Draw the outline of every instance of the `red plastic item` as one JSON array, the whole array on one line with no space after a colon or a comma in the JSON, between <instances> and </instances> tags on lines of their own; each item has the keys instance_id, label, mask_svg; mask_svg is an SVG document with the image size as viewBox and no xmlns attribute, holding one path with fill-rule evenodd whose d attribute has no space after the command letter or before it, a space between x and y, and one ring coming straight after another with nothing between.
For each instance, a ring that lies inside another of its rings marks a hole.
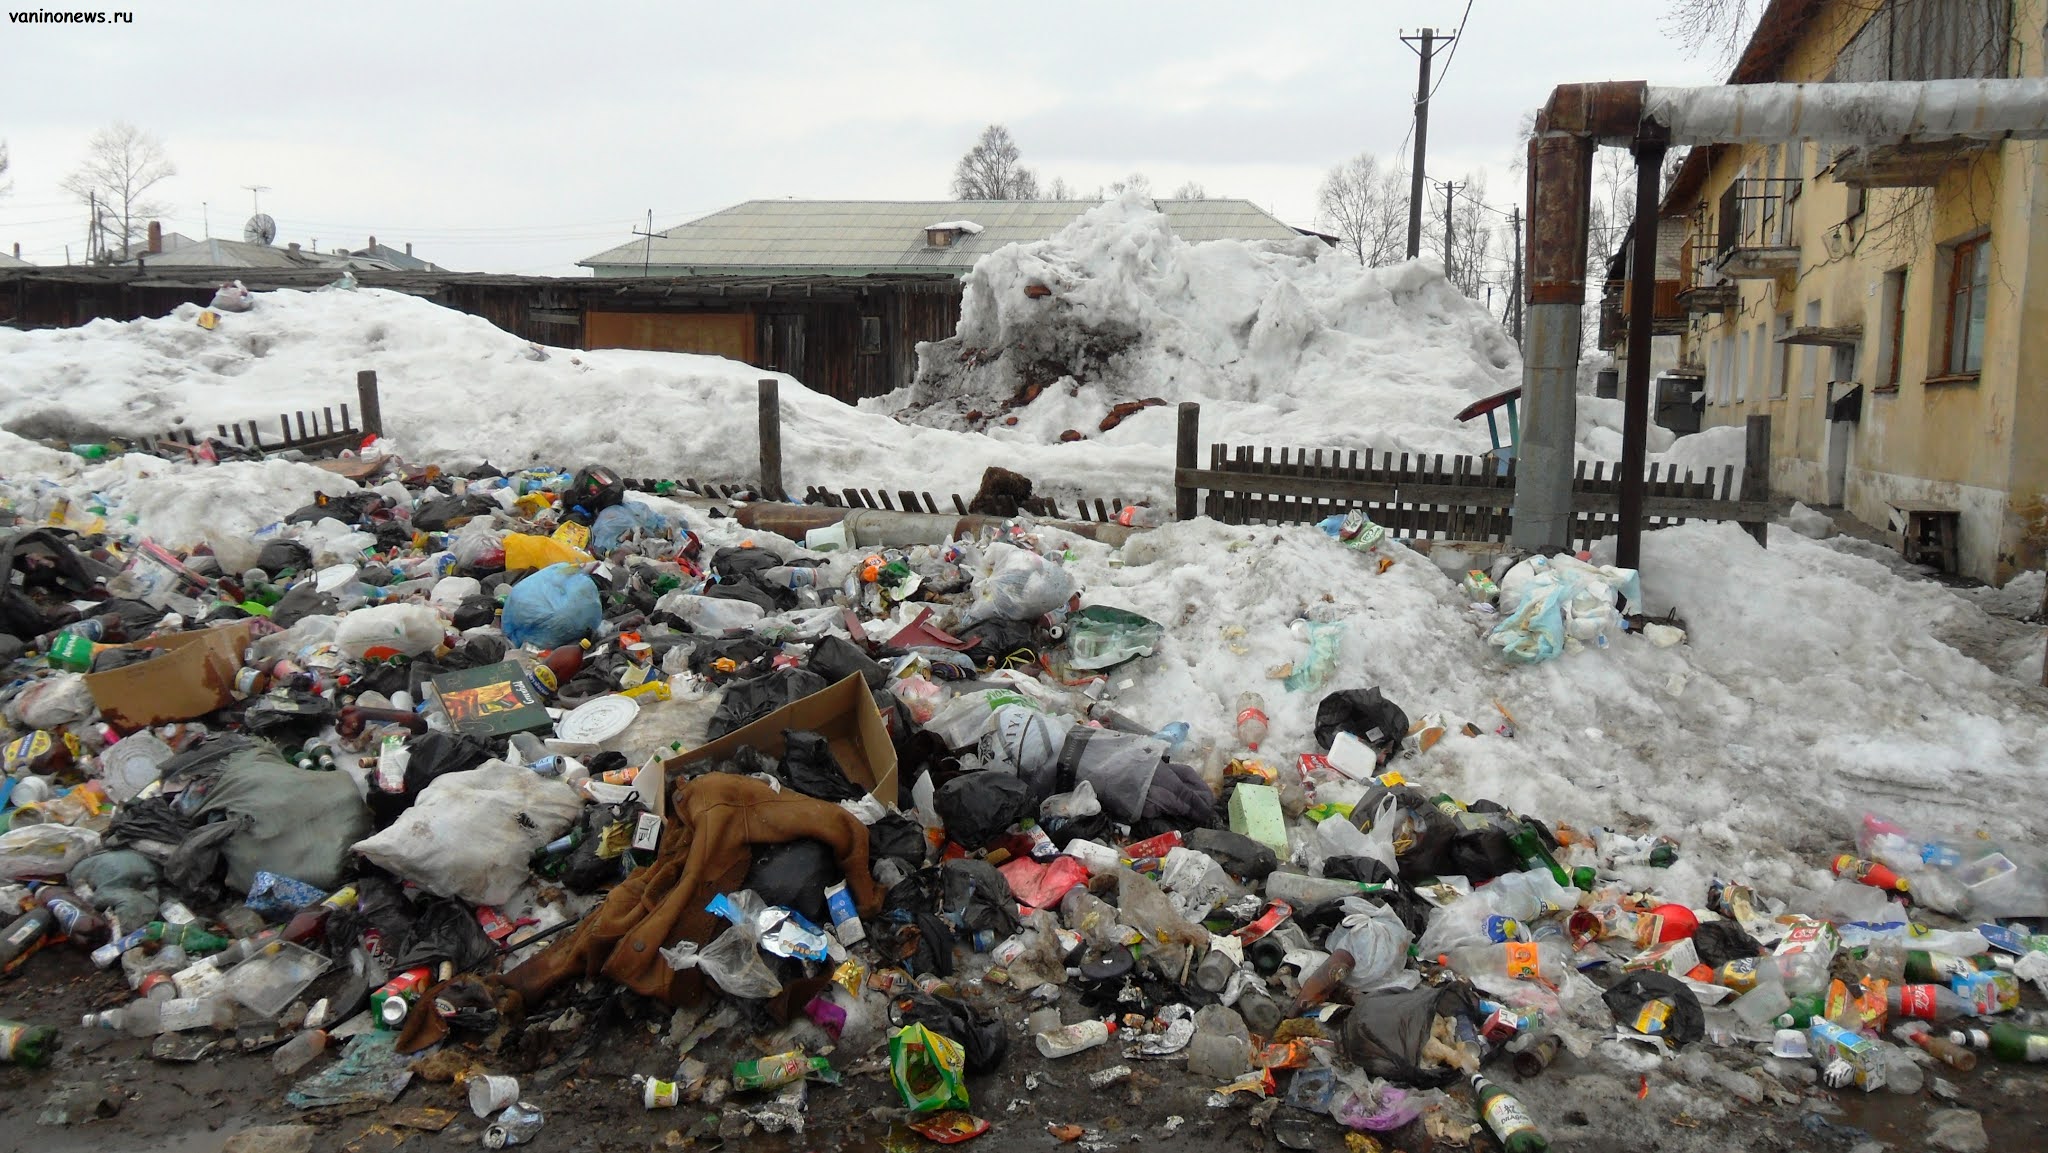
<instances>
[{"instance_id":1,"label":"red plastic item","mask_svg":"<svg viewBox=\"0 0 2048 1153\"><path fill-rule=\"evenodd\" d=\"M1184 846L1184 841L1180 831L1169 831L1155 837L1131 844L1124 849L1122 854L1125 858L1133 861L1148 858L1164 858L1172 848Z\"/></svg>"},{"instance_id":2,"label":"red plastic item","mask_svg":"<svg viewBox=\"0 0 2048 1153\"><path fill-rule=\"evenodd\" d=\"M1650 912L1663 918L1659 942L1670 942L1691 937L1696 931L1698 924L1697 917L1689 907L1676 903L1657 906Z\"/></svg>"},{"instance_id":3,"label":"red plastic item","mask_svg":"<svg viewBox=\"0 0 2048 1153\"><path fill-rule=\"evenodd\" d=\"M1087 868L1074 857L1057 856L1046 862L1039 862L1026 857L1018 857L999 867L1014 897L1028 911L1057 907L1061 899L1068 891L1087 882L1089 875Z\"/></svg>"}]
</instances>

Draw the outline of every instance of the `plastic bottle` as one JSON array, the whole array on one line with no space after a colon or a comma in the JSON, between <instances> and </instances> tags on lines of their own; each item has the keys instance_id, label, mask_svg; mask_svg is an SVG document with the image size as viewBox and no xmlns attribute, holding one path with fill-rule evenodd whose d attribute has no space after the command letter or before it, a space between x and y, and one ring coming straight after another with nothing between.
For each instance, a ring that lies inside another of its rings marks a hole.
<instances>
[{"instance_id":1,"label":"plastic bottle","mask_svg":"<svg viewBox=\"0 0 2048 1153\"><path fill-rule=\"evenodd\" d=\"M1851 854L1837 854L1831 862L1831 871L1838 877L1847 876L1862 884L1891 892L1909 893L1909 883L1883 863L1858 858Z\"/></svg>"},{"instance_id":2,"label":"plastic bottle","mask_svg":"<svg viewBox=\"0 0 2048 1153\"><path fill-rule=\"evenodd\" d=\"M197 1028L229 1029L234 1027L236 1014L233 1002L223 996L177 998L160 1003L160 1024L162 1032L177 1032Z\"/></svg>"},{"instance_id":3,"label":"plastic bottle","mask_svg":"<svg viewBox=\"0 0 2048 1153\"><path fill-rule=\"evenodd\" d=\"M1059 1029L1037 1035L1036 1044L1041 1055L1048 1059L1064 1058L1096 1047L1106 1042L1117 1030L1116 1022L1107 1020L1090 1020L1063 1026Z\"/></svg>"},{"instance_id":4,"label":"plastic bottle","mask_svg":"<svg viewBox=\"0 0 2048 1153\"><path fill-rule=\"evenodd\" d=\"M272 1061L274 1072L284 1076L293 1076L327 1049L330 1035L324 1029L314 1028L300 1032L274 1052Z\"/></svg>"},{"instance_id":5,"label":"plastic bottle","mask_svg":"<svg viewBox=\"0 0 2048 1153\"><path fill-rule=\"evenodd\" d=\"M1475 1072L1470 1079L1480 1115L1506 1153L1546 1153L1550 1146L1518 1099Z\"/></svg>"},{"instance_id":6,"label":"plastic bottle","mask_svg":"<svg viewBox=\"0 0 2048 1153\"><path fill-rule=\"evenodd\" d=\"M2048 1063L2048 1033L2001 1022L1991 1024L1986 1028L1951 1033L1949 1039L1958 1044L1966 1044L1973 1048L1986 1049L1998 1060L2013 1063Z\"/></svg>"},{"instance_id":7,"label":"plastic bottle","mask_svg":"<svg viewBox=\"0 0 2048 1153\"><path fill-rule=\"evenodd\" d=\"M0 1061L30 1067L46 1066L55 1053L57 1029L53 1026L41 1026L0 1019Z\"/></svg>"},{"instance_id":8,"label":"plastic bottle","mask_svg":"<svg viewBox=\"0 0 2048 1153\"><path fill-rule=\"evenodd\" d=\"M1451 967L1462 974L1473 975L1482 973L1522 980L1536 980L1555 986L1572 967L1564 948L1550 942L1508 942L1502 944L1459 948L1448 954Z\"/></svg>"},{"instance_id":9,"label":"plastic bottle","mask_svg":"<svg viewBox=\"0 0 2048 1153\"><path fill-rule=\"evenodd\" d=\"M1310 1009L1325 1003L1340 989L1355 967L1356 960L1348 950L1338 949L1329 954L1328 958L1304 980L1294 1004L1293 1015L1299 1016Z\"/></svg>"},{"instance_id":10,"label":"plastic bottle","mask_svg":"<svg viewBox=\"0 0 2048 1153\"><path fill-rule=\"evenodd\" d=\"M10 971L39 948L57 922L56 914L48 908L40 905L29 910L9 924L5 931L0 933L0 971Z\"/></svg>"},{"instance_id":11,"label":"plastic bottle","mask_svg":"<svg viewBox=\"0 0 2048 1153\"><path fill-rule=\"evenodd\" d=\"M1891 987L1886 990L1887 1005L1891 1014L1899 1018L1946 1022L1977 1014L1978 1008L1974 1002L1945 986L1930 984L1909 984Z\"/></svg>"},{"instance_id":12,"label":"plastic bottle","mask_svg":"<svg viewBox=\"0 0 2048 1153\"><path fill-rule=\"evenodd\" d=\"M297 944L304 944L312 940L324 938L326 923L334 911L353 906L358 900L357 890L352 886L346 886L311 907L299 911L285 926L280 935L283 940Z\"/></svg>"},{"instance_id":13,"label":"plastic bottle","mask_svg":"<svg viewBox=\"0 0 2048 1153\"><path fill-rule=\"evenodd\" d=\"M1912 1041L1927 1052L1953 1069L1964 1072L1974 1069L1978 1059L1970 1049L1947 1038L1922 1030L1911 1035Z\"/></svg>"},{"instance_id":14,"label":"plastic bottle","mask_svg":"<svg viewBox=\"0 0 2048 1153\"><path fill-rule=\"evenodd\" d=\"M1792 1001L1786 992L1775 968L1770 966L1759 966L1756 984L1734 1001L1733 1011L1737 1017L1752 1028L1760 1029L1775 1022L1792 1008Z\"/></svg>"},{"instance_id":15,"label":"plastic bottle","mask_svg":"<svg viewBox=\"0 0 2048 1153\"><path fill-rule=\"evenodd\" d=\"M1360 895L1372 888L1363 883L1338 879L1315 877L1306 874L1277 870L1266 878L1265 894L1269 899L1284 901L1293 907L1306 909L1327 901Z\"/></svg>"},{"instance_id":16,"label":"plastic bottle","mask_svg":"<svg viewBox=\"0 0 2048 1153\"><path fill-rule=\"evenodd\" d=\"M1248 691L1240 694L1236 702L1235 732L1239 742L1252 751L1257 751L1269 730L1269 720L1262 695L1256 692Z\"/></svg>"}]
</instances>

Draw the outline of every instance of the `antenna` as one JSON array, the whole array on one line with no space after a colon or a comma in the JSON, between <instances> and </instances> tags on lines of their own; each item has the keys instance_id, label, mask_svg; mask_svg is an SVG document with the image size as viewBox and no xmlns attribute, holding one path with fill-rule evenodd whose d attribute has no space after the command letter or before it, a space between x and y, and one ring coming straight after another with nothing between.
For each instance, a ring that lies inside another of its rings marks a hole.
<instances>
[{"instance_id":1,"label":"antenna","mask_svg":"<svg viewBox=\"0 0 2048 1153\"><path fill-rule=\"evenodd\" d=\"M240 186L252 192L252 212L261 214L260 201L260 192L271 190L270 186L251 185Z\"/></svg>"},{"instance_id":2,"label":"antenna","mask_svg":"<svg viewBox=\"0 0 2048 1153\"><path fill-rule=\"evenodd\" d=\"M653 221L653 212L651 208L647 212L648 224L646 231L632 230L632 234L646 237L643 253L643 279L650 274L651 252L651 242L655 234L652 227Z\"/></svg>"}]
</instances>

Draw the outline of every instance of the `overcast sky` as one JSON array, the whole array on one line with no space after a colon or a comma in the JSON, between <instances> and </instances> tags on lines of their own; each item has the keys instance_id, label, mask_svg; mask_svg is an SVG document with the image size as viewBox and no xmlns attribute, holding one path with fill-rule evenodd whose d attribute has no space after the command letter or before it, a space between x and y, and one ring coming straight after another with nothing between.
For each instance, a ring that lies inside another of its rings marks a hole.
<instances>
[{"instance_id":1,"label":"overcast sky","mask_svg":"<svg viewBox=\"0 0 2048 1153\"><path fill-rule=\"evenodd\" d=\"M578 274L573 262L630 238L652 207L658 229L749 198L946 198L953 164L986 123L1007 123L1041 181L1058 175L1085 192L1139 170L1161 195L1192 179L1214 196L1248 197L1291 223L1312 222L1321 173L1360 149L1392 157L1408 130L1417 63L1401 32L1458 26L1465 0L1112 3L765 3L354 0L336 5L280 5L252 0L115 0L134 11L133 25L0 25L0 137L10 145L12 194L0 196L0 248L44 265L82 257L87 212L57 188L99 126L125 118L160 136L179 171L156 191L170 206L166 229L239 238L256 183L284 241L361 248L371 234L455 270ZM1639 78L1663 84L1717 83L1725 70L1666 35L1662 0L1476 0L1430 115L1431 175L1487 174L1485 200L1506 209L1523 197L1510 171L1519 119L1560 82ZM96 8L100 0L33 0L35 6Z\"/></svg>"}]
</instances>

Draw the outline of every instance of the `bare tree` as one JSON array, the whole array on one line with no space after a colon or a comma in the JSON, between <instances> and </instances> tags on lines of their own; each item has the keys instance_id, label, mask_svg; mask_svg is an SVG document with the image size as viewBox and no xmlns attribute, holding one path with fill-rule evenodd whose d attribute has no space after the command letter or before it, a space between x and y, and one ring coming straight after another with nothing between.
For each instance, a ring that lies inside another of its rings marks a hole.
<instances>
[{"instance_id":1,"label":"bare tree","mask_svg":"<svg viewBox=\"0 0 2048 1153\"><path fill-rule=\"evenodd\" d=\"M118 121L92 136L84 164L60 184L82 203L97 202L108 223L120 236L121 260L129 256L133 242L147 233L147 220L166 211L164 204L146 198L150 189L176 172L157 137L132 124Z\"/></svg>"},{"instance_id":2,"label":"bare tree","mask_svg":"<svg viewBox=\"0 0 2048 1153\"><path fill-rule=\"evenodd\" d=\"M1141 195L1149 195L1151 191L1150 178L1141 172L1134 172L1125 179L1112 182L1107 186L1111 195L1120 195L1128 190L1137 192Z\"/></svg>"},{"instance_id":3,"label":"bare tree","mask_svg":"<svg viewBox=\"0 0 2048 1153\"><path fill-rule=\"evenodd\" d=\"M1044 198L1056 201L1064 201L1074 199L1077 191L1061 177L1055 176L1044 190Z\"/></svg>"},{"instance_id":4,"label":"bare tree","mask_svg":"<svg viewBox=\"0 0 2048 1153\"><path fill-rule=\"evenodd\" d=\"M1668 36L1688 46L1689 52L1694 55L1710 52L1724 65L1732 65L1739 55L1762 4L1754 0L1668 0L1668 9L1663 21Z\"/></svg>"},{"instance_id":5,"label":"bare tree","mask_svg":"<svg viewBox=\"0 0 2048 1153\"><path fill-rule=\"evenodd\" d=\"M1036 174L1019 163L1021 153L1005 126L993 123L985 129L975 144L957 163L952 190L955 198L963 200L1025 200L1038 198L1039 192Z\"/></svg>"},{"instance_id":6,"label":"bare tree","mask_svg":"<svg viewBox=\"0 0 2048 1153\"><path fill-rule=\"evenodd\" d=\"M1204 186L1197 181L1189 180L1177 188L1173 193L1171 198L1178 200L1206 200L1207 196Z\"/></svg>"},{"instance_id":7,"label":"bare tree","mask_svg":"<svg viewBox=\"0 0 2048 1153\"><path fill-rule=\"evenodd\" d=\"M1365 265L1377 267L1397 262L1405 257L1407 206L1407 175L1395 167L1382 171L1376 158L1369 152L1362 152L1328 171L1318 193L1319 217L1335 229L1348 249Z\"/></svg>"},{"instance_id":8,"label":"bare tree","mask_svg":"<svg viewBox=\"0 0 2048 1153\"><path fill-rule=\"evenodd\" d=\"M11 190L11 182L4 179L10 165L8 147L6 141L0 139L0 197L8 194Z\"/></svg>"}]
</instances>

